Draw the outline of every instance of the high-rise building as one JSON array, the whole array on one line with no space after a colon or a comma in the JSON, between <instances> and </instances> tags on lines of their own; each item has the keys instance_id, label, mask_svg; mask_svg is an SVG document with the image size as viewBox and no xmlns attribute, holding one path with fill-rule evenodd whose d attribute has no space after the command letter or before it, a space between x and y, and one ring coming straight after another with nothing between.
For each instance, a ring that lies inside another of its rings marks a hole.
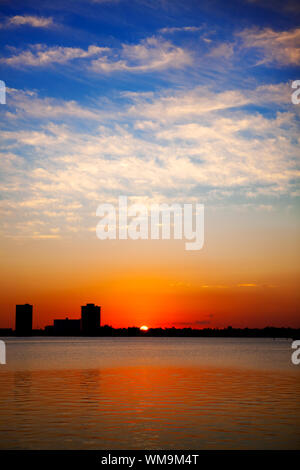
<instances>
[{"instance_id":1,"label":"high-rise building","mask_svg":"<svg viewBox=\"0 0 300 470\"><path fill-rule=\"evenodd\" d=\"M81 331L83 334L92 335L96 334L97 331L100 326L100 317L101 307L90 303L86 305L81 307Z\"/></svg>"},{"instance_id":2,"label":"high-rise building","mask_svg":"<svg viewBox=\"0 0 300 470\"><path fill-rule=\"evenodd\" d=\"M16 313L15 330L17 335L20 336L27 336L32 334L32 314L33 306L29 304L25 304L23 305L16 305Z\"/></svg>"}]
</instances>

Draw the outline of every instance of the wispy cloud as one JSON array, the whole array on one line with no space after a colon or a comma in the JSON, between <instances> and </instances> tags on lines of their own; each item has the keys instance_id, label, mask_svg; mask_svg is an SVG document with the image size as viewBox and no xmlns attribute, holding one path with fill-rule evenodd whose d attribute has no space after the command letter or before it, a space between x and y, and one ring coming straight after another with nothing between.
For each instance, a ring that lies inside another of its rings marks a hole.
<instances>
[{"instance_id":1,"label":"wispy cloud","mask_svg":"<svg viewBox=\"0 0 300 470\"><path fill-rule=\"evenodd\" d=\"M189 91L162 94L159 98L151 100L148 95L138 94L130 94L134 103L129 110L129 113L142 116L143 119L154 120L158 120L164 122L172 122L185 119L187 125L187 120L194 119L207 113L238 108L251 104L261 104L274 103L281 104L290 102L290 88L288 84L281 83L276 85L263 85L256 88L248 90L232 89L227 89L216 92L208 87L196 87Z\"/></svg>"},{"instance_id":2,"label":"wispy cloud","mask_svg":"<svg viewBox=\"0 0 300 470\"><path fill-rule=\"evenodd\" d=\"M275 31L270 28L261 29L257 28L250 29L246 29L237 34L242 40L243 47L248 48L254 48L258 50L261 55L260 59L258 60L258 64L264 64L273 63L279 65L300 65L300 28L296 28L288 31Z\"/></svg>"},{"instance_id":3,"label":"wispy cloud","mask_svg":"<svg viewBox=\"0 0 300 470\"><path fill-rule=\"evenodd\" d=\"M218 58L218 59L222 58L227 60L227 59L231 58L234 54L234 44L232 43L222 43L214 47L209 51L208 55L213 58Z\"/></svg>"},{"instance_id":4,"label":"wispy cloud","mask_svg":"<svg viewBox=\"0 0 300 470\"><path fill-rule=\"evenodd\" d=\"M10 66L23 67L44 67L51 64L65 64L72 61L81 59L91 59L86 67L97 73L128 72L144 72L160 70L171 68L178 69L183 67L192 63L192 56L190 52L186 50L160 38L152 37L144 40L137 44L123 44L120 49L111 49L107 47L101 47L94 45L90 45L87 49L57 46L51 47L42 44L32 45L28 49L14 54L9 57L2 58L0 62L4 63Z\"/></svg>"},{"instance_id":5,"label":"wispy cloud","mask_svg":"<svg viewBox=\"0 0 300 470\"><path fill-rule=\"evenodd\" d=\"M0 59L1 62L11 66L21 66L42 67L54 63L63 64L76 59L86 59L103 53L109 49L92 45L91 45L85 50L81 48L67 47L56 46L50 47L40 44L32 46L28 49L8 57Z\"/></svg>"},{"instance_id":6,"label":"wispy cloud","mask_svg":"<svg viewBox=\"0 0 300 470\"><path fill-rule=\"evenodd\" d=\"M106 56L93 60L91 66L92 69L97 72L104 72L108 73L117 71L138 72L161 70L169 68L179 69L192 63L192 57L190 52L167 41L154 37L143 40L140 44L132 45L123 44L122 48L119 52L119 58L115 58Z\"/></svg>"},{"instance_id":7,"label":"wispy cloud","mask_svg":"<svg viewBox=\"0 0 300 470\"><path fill-rule=\"evenodd\" d=\"M2 132L3 148L0 161L1 173L5 178L3 189L5 196L0 205L8 225L15 229L10 217L24 219L24 208L31 209L26 215L37 224L46 219L45 234L49 234L53 221L63 230L83 230L91 225L95 207L100 200L113 201L117 194L128 194L129 188L134 188L134 196L148 197L150 202L184 198L184 202L197 198L211 203L238 195L253 206L257 197L266 197L267 203L261 199L256 205L270 205L270 198L276 198L280 195L291 196L300 176L297 160L298 127L295 107L285 111L284 93L286 84L249 90L209 91L205 86L189 91L170 91L161 95L157 93L147 94L146 103L144 93L127 94L127 102L114 103L116 112L102 116L97 106L83 106L78 103L39 97L36 93L12 91L13 101L8 105L13 117L13 127ZM266 115L251 111L243 106L258 102L276 106L276 114ZM86 128L87 119L93 120L93 125ZM78 205L66 209L70 203ZM83 220L78 226L78 217Z\"/></svg>"},{"instance_id":8,"label":"wispy cloud","mask_svg":"<svg viewBox=\"0 0 300 470\"><path fill-rule=\"evenodd\" d=\"M258 287L256 283L244 283L242 284L238 284L238 287L245 288L247 288Z\"/></svg>"},{"instance_id":9,"label":"wispy cloud","mask_svg":"<svg viewBox=\"0 0 300 470\"><path fill-rule=\"evenodd\" d=\"M40 118L45 119L46 115L48 119L67 119L68 117L72 119L79 118L82 120L94 120L101 121L106 115L108 113L95 107L91 107L87 108L78 104L76 101L69 101L46 97L41 99L37 94L38 93L28 90L23 90L9 89L8 87L7 91L9 98L10 106L16 110L16 114L9 113L9 117L13 119L22 117L31 118Z\"/></svg>"},{"instance_id":10,"label":"wispy cloud","mask_svg":"<svg viewBox=\"0 0 300 470\"><path fill-rule=\"evenodd\" d=\"M199 31L203 28L202 27L194 26L186 26L182 27L168 27L162 28L158 31L161 33L168 33L185 32L194 32Z\"/></svg>"},{"instance_id":11,"label":"wispy cloud","mask_svg":"<svg viewBox=\"0 0 300 470\"><path fill-rule=\"evenodd\" d=\"M12 17L5 19L7 20L3 23L2 23L0 27L4 28L7 27L30 26L36 28L48 28L54 25L53 18L51 17L34 16L26 15L17 15Z\"/></svg>"}]
</instances>

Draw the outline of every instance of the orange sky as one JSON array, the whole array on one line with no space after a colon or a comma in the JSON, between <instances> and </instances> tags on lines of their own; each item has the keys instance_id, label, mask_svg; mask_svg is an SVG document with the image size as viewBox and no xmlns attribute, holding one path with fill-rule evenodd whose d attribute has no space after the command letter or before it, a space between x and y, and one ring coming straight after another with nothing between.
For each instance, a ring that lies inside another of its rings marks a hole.
<instances>
[{"instance_id":1,"label":"orange sky","mask_svg":"<svg viewBox=\"0 0 300 470\"><path fill-rule=\"evenodd\" d=\"M34 307L34 327L43 327L55 318L80 318L80 305L91 302L102 306L102 323L116 327L139 326L145 324L151 327L163 326L222 327L229 325L239 327L263 327L267 325L299 327L299 291L298 228L293 226L272 228L275 216L259 218L250 214L235 215L235 224L222 222L224 215L216 214L212 217L208 211L204 249L194 252L184 251L184 241L99 241L92 232L81 238L32 240L32 239L3 240L2 246L1 303L1 327L14 327L15 303L32 303Z\"/></svg>"}]
</instances>

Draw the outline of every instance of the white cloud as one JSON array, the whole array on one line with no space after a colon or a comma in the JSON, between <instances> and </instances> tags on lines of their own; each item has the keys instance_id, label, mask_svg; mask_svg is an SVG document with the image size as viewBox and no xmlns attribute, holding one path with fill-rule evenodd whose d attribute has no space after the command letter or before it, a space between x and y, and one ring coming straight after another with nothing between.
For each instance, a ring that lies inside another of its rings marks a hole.
<instances>
[{"instance_id":1,"label":"white cloud","mask_svg":"<svg viewBox=\"0 0 300 470\"><path fill-rule=\"evenodd\" d=\"M271 116L243 109L243 104L259 103L275 103L277 107L283 104L286 84L243 91L239 90L213 92L204 87L185 92L174 91L162 96L154 94L128 94L134 102L132 106L120 106L117 116L107 115L106 120L92 129L83 128L72 120L66 122L63 112L65 108L67 117L69 104L59 100L41 99L34 94L29 95L33 112L24 109L24 98L13 106L20 106L22 112L26 112L28 127L24 126L24 114L20 115L21 126L19 130L17 118L11 131L2 132L3 150L0 160L1 173L4 177L5 198L0 205L8 225L15 231L14 218L30 220L38 227L38 223L45 220L45 234L51 234L52 220L60 217L59 228L73 232L92 225L94 210L100 201L112 201L120 194L134 193L136 197L148 197L149 202L176 199L185 201L199 199L204 202L238 196L255 204L255 197L267 197L256 204L264 211L272 206L269 198L283 195L292 197L295 190L295 182L300 175L297 165L297 150L299 143L295 106ZM78 103L73 102L69 112L79 116L82 109ZM32 126L30 116L39 116L40 124ZM82 110L94 117L95 109L86 107ZM28 233L33 234L32 226Z\"/></svg>"},{"instance_id":2,"label":"white cloud","mask_svg":"<svg viewBox=\"0 0 300 470\"><path fill-rule=\"evenodd\" d=\"M181 68L192 63L192 58L189 52L169 42L155 37L144 39L140 44L132 45L123 44L118 57L116 58L105 56L92 61L91 68L97 72L108 73L117 71L138 72L161 70L169 68Z\"/></svg>"},{"instance_id":3,"label":"white cloud","mask_svg":"<svg viewBox=\"0 0 300 470\"><path fill-rule=\"evenodd\" d=\"M221 43L211 49L208 55L211 57L220 59L221 58L227 59L231 58L234 54L234 45L230 43Z\"/></svg>"},{"instance_id":4,"label":"white cloud","mask_svg":"<svg viewBox=\"0 0 300 470\"><path fill-rule=\"evenodd\" d=\"M5 63L11 66L31 66L35 67L44 66L54 63L63 64L75 59L84 59L103 54L109 49L105 47L99 47L94 45L90 45L87 50L79 48L58 46L50 47L40 44L29 47L31 48L15 54L10 57L2 58L0 62Z\"/></svg>"},{"instance_id":5,"label":"white cloud","mask_svg":"<svg viewBox=\"0 0 300 470\"><path fill-rule=\"evenodd\" d=\"M139 116L145 120L151 120L163 122L173 122L177 120L187 119L194 119L198 116L204 115L208 113L237 108L250 104L261 104L276 103L281 104L286 103L290 103L290 86L287 84L279 84L275 85L266 85L260 86L255 89L245 90L235 90L214 91L207 87L197 87L190 91L186 91L166 94L151 100L148 95L131 95L134 102L128 112L133 115Z\"/></svg>"},{"instance_id":6,"label":"white cloud","mask_svg":"<svg viewBox=\"0 0 300 470\"><path fill-rule=\"evenodd\" d=\"M37 28L47 28L53 26L53 18L51 17L42 17L26 15L17 15L6 19L6 22L1 25L1 27L6 27L21 26L25 25Z\"/></svg>"},{"instance_id":7,"label":"white cloud","mask_svg":"<svg viewBox=\"0 0 300 470\"><path fill-rule=\"evenodd\" d=\"M88 119L95 120L100 120L104 118L106 114L104 111L98 108L86 108L80 105L75 101L60 101L62 100L47 97L45 98L39 98L35 92L24 90L8 89L9 102L11 107L15 108L15 113L10 113L10 117L14 119L26 116L27 118L31 117L38 118L44 118L47 116L48 119L71 118L79 118L84 120Z\"/></svg>"},{"instance_id":8,"label":"white cloud","mask_svg":"<svg viewBox=\"0 0 300 470\"><path fill-rule=\"evenodd\" d=\"M9 57L1 58L0 62L4 63L11 66L22 66L41 67L53 64L64 64L76 59L92 59L89 65L90 69L97 73L109 73L121 71L132 72L144 72L162 70L170 68L178 69L183 67L192 63L192 57L190 53L182 48L175 45L168 41L158 38L152 37L144 40L137 44L123 44L120 49L113 50L107 47L99 47L91 44L86 50L80 48L56 46L52 48L42 44L34 45L21 52L17 52Z\"/></svg>"},{"instance_id":9,"label":"white cloud","mask_svg":"<svg viewBox=\"0 0 300 470\"><path fill-rule=\"evenodd\" d=\"M300 65L300 28L296 28L288 31L275 31L270 28L260 29L255 28L244 30L237 35L242 39L243 46L247 48L255 48L261 51L262 57L258 63L273 63L281 65Z\"/></svg>"}]
</instances>

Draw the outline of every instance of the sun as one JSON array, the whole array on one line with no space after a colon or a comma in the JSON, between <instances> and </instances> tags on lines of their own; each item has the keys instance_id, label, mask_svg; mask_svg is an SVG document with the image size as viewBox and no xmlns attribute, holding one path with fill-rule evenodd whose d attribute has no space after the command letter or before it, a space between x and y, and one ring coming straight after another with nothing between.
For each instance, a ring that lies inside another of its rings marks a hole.
<instances>
[{"instance_id":1,"label":"sun","mask_svg":"<svg viewBox=\"0 0 300 470\"><path fill-rule=\"evenodd\" d=\"M148 331L149 327L148 329L148 326L144 325L140 327L140 330L143 331Z\"/></svg>"}]
</instances>

